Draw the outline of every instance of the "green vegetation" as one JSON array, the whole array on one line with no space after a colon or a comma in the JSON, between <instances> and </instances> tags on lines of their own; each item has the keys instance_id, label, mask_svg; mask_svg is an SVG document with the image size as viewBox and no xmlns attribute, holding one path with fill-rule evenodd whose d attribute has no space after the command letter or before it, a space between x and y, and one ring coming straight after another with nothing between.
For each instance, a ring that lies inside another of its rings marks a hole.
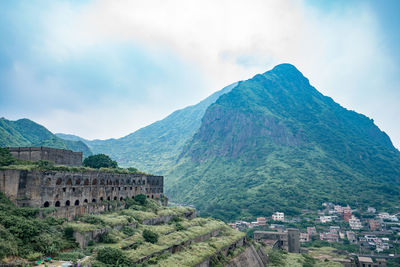
<instances>
[{"instance_id":1,"label":"green vegetation","mask_svg":"<svg viewBox=\"0 0 400 267\"><path fill-rule=\"evenodd\" d=\"M230 92L221 96L205 113L200 128L184 148L177 163L166 177L166 192L174 202L192 204L205 216L211 216L228 221L239 219L251 219L257 216L269 216L275 211L282 211L289 215L297 215L304 209L317 210L321 203L327 201L365 208L369 205L389 212L400 203L400 195L395 193L400 191L400 152L394 148L388 136L377 127L372 120L363 115L345 109L328 97L324 96L311 86L306 78L291 65L285 64L278 66L271 71L242 82Z\"/></svg>"},{"instance_id":2,"label":"green vegetation","mask_svg":"<svg viewBox=\"0 0 400 267\"><path fill-rule=\"evenodd\" d=\"M0 166L7 166L13 164L15 161L15 157L14 159L7 148L1 148L0 146Z\"/></svg>"},{"instance_id":3,"label":"green vegetation","mask_svg":"<svg viewBox=\"0 0 400 267\"><path fill-rule=\"evenodd\" d=\"M64 220L51 217L38 218L39 209L25 208L19 208L15 206L0 192L0 261L7 256L14 256L31 259L39 258L42 255L53 255L62 250L76 247L76 243L69 238L64 233L63 226Z\"/></svg>"},{"instance_id":4,"label":"green vegetation","mask_svg":"<svg viewBox=\"0 0 400 267\"><path fill-rule=\"evenodd\" d=\"M97 155L92 155L84 159L83 163L83 167L84 166L97 169L104 168L117 168L118 166L117 162L112 160L110 157L104 154L95 154Z\"/></svg>"},{"instance_id":5,"label":"green vegetation","mask_svg":"<svg viewBox=\"0 0 400 267\"><path fill-rule=\"evenodd\" d=\"M89 146L93 153L103 153L109 155L113 159L117 161L120 166L127 167L134 166L142 171L163 175L168 171L178 158L186 142L190 139L201 124L201 120L208 106L217 100L219 96L231 90L238 83L234 83L217 92L195 105L174 112L164 119L156 122L133 133L119 139L97 140L89 141L73 135L57 134L59 137L75 141L78 140L82 141Z\"/></svg>"},{"instance_id":6,"label":"green vegetation","mask_svg":"<svg viewBox=\"0 0 400 267\"><path fill-rule=\"evenodd\" d=\"M22 119L15 121L11 121L4 118L0 118L0 147L12 147L43 146L55 148L66 149L78 152L83 152L84 157L91 155L92 153L86 144L80 141L65 140L55 135L42 126L28 119Z\"/></svg>"},{"instance_id":7,"label":"green vegetation","mask_svg":"<svg viewBox=\"0 0 400 267\"><path fill-rule=\"evenodd\" d=\"M158 239L158 234L146 229L145 229L142 234L143 237L146 242L149 242L153 244L157 243Z\"/></svg>"}]
</instances>

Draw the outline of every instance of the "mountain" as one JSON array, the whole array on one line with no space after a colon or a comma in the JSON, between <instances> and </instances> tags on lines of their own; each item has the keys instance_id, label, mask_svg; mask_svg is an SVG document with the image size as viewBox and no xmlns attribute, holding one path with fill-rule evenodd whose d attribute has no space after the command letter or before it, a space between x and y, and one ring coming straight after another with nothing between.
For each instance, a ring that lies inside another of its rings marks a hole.
<instances>
[{"instance_id":1,"label":"mountain","mask_svg":"<svg viewBox=\"0 0 400 267\"><path fill-rule=\"evenodd\" d=\"M325 201L361 206L392 207L400 204L400 152L394 148L389 137L376 126L372 119L344 108L316 90L302 74L291 64L282 64L263 74L259 74L248 80L242 81L228 93L221 95L217 101L208 107L202 119L200 126L192 138L184 147L175 168L166 176L166 194L174 201L195 205L203 215L209 215L226 220L264 215L269 215L275 211L281 211L293 215L300 213L302 209L316 209Z\"/></svg>"},{"instance_id":2,"label":"mountain","mask_svg":"<svg viewBox=\"0 0 400 267\"><path fill-rule=\"evenodd\" d=\"M81 141L77 141L65 140L55 135L44 127L28 119L22 119L15 121L11 121L4 118L0 118L0 147L13 147L36 146L43 146L73 150L77 152L83 152L84 157L91 155L92 153L86 144Z\"/></svg>"},{"instance_id":3,"label":"mountain","mask_svg":"<svg viewBox=\"0 0 400 267\"><path fill-rule=\"evenodd\" d=\"M133 133L119 139L97 140L90 141L73 135L61 134L57 134L59 137L70 140L79 140L85 142L95 154L100 153L106 154L118 162L119 166L128 167L132 166L141 170L157 174L163 174L171 168L175 163L184 145L194 134L201 124L201 119L209 105L213 103L222 95L228 92L238 84L234 83L213 94L197 104L174 112L164 119L138 130Z\"/></svg>"}]
</instances>

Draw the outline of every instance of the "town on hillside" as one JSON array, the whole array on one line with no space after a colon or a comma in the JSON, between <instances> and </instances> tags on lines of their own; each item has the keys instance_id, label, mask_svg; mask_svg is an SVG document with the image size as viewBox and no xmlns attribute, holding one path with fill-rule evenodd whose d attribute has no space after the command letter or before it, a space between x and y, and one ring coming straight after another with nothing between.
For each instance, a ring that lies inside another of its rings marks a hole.
<instances>
[{"instance_id":1,"label":"town on hillside","mask_svg":"<svg viewBox=\"0 0 400 267\"><path fill-rule=\"evenodd\" d=\"M250 236L272 248L279 248L289 252L308 253L321 259L335 261L345 266L387 266L387 263L400 257L400 213L392 214L380 211L373 207L365 209L352 209L349 205L343 206L329 202L322 203L322 209L317 211L304 210L300 216L288 217L282 212L276 212L269 217L257 217L256 221L236 221L228 224L233 228L245 232ZM295 232L296 236L292 238L290 232ZM325 248L331 248L328 252Z\"/></svg>"}]
</instances>

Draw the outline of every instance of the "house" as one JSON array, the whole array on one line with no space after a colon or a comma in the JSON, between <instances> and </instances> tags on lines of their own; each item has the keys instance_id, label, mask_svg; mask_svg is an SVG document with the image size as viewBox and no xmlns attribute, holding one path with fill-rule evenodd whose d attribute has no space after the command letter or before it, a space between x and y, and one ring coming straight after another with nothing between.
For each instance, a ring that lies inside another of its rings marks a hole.
<instances>
[{"instance_id":1,"label":"house","mask_svg":"<svg viewBox=\"0 0 400 267\"><path fill-rule=\"evenodd\" d=\"M355 244L357 243L357 239L355 233L352 231L346 231L346 236L349 241L351 244Z\"/></svg>"},{"instance_id":2,"label":"house","mask_svg":"<svg viewBox=\"0 0 400 267\"><path fill-rule=\"evenodd\" d=\"M264 217L257 217L257 222L259 226L266 225L266 218Z\"/></svg>"},{"instance_id":3,"label":"house","mask_svg":"<svg viewBox=\"0 0 400 267\"><path fill-rule=\"evenodd\" d=\"M300 233L300 242L302 243L311 241L310 236L308 233Z\"/></svg>"},{"instance_id":4,"label":"house","mask_svg":"<svg viewBox=\"0 0 400 267\"><path fill-rule=\"evenodd\" d=\"M284 213L282 212L275 212L272 216L272 220L275 221L282 221L283 223L284 219Z\"/></svg>"},{"instance_id":5,"label":"house","mask_svg":"<svg viewBox=\"0 0 400 267\"><path fill-rule=\"evenodd\" d=\"M372 219L370 220L369 221L369 227L371 231L375 231L380 230L381 226L380 227L380 222L378 220L374 220Z\"/></svg>"},{"instance_id":6,"label":"house","mask_svg":"<svg viewBox=\"0 0 400 267\"><path fill-rule=\"evenodd\" d=\"M332 217L334 216L320 216L319 219L321 223L327 223L332 222Z\"/></svg>"},{"instance_id":7,"label":"house","mask_svg":"<svg viewBox=\"0 0 400 267\"><path fill-rule=\"evenodd\" d=\"M373 207L368 207L367 212L370 213L376 213L376 209Z\"/></svg>"},{"instance_id":8,"label":"house","mask_svg":"<svg viewBox=\"0 0 400 267\"><path fill-rule=\"evenodd\" d=\"M348 222L351 218L352 216L352 211L350 210L344 210L343 215L344 221Z\"/></svg>"},{"instance_id":9,"label":"house","mask_svg":"<svg viewBox=\"0 0 400 267\"><path fill-rule=\"evenodd\" d=\"M324 240L330 242L338 242L339 237L337 233L335 232L327 232L325 233L320 233L320 240Z\"/></svg>"},{"instance_id":10,"label":"house","mask_svg":"<svg viewBox=\"0 0 400 267\"><path fill-rule=\"evenodd\" d=\"M312 227L307 227L307 232L309 236L316 235L317 235L316 227L314 226Z\"/></svg>"},{"instance_id":11,"label":"house","mask_svg":"<svg viewBox=\"0 0 400 267\"><path fill-rule=\"evenodd\" d=\"M353 215L349 221L350 228L354 230L360 230L362 227L361 221Z\"/></svg>"},{"instance_id":12,"label":"house","mask_svg":"<svg viewBox=\"0 0 400 267\"><path fill-rule=\"evenodd\" d=\"M340 226L330 226L329 230L330 228L330 232L336 233L340 230Z\"/></svg>"}]
</instances>

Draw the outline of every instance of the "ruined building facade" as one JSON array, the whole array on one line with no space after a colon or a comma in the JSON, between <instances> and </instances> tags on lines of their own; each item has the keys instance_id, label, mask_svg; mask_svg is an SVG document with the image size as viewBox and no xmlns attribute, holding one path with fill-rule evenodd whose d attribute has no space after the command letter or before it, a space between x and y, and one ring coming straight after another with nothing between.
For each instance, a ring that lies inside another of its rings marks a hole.
<instances>
[{"instance_id":1,"label":"ruined building facade","mask_svg":"<svg viewBox=\"0 0 400 267\"><path fill-rule=\"evenodd\" d=\"M109 201L121 201L127 198L133 199L140 194L145 194L147 198L158 199L163 196L163 176L159 176L131 173L120 173L96 170L88 171L52 171L6 169L8 170L0 170L0 190L18 206L25 206L39 208L55 207L55 216L71 218L78 215L86 213L96 213L107 210L109 205Z\"/></svg>"},{"instance_id":2,"label":"ruined building facade","mask_svg":"<svg viewBox=\"0 0 400 267\"><path fill-rule=\"evenodd\" d=\"M55 164L71 166L78 166L82 165L82 152L74 152L70 150L58 149L46 147L8 147L9 150L12 156L18 159L33 161L45 160L54 162Z\"/></svg>"}]
</instances>

